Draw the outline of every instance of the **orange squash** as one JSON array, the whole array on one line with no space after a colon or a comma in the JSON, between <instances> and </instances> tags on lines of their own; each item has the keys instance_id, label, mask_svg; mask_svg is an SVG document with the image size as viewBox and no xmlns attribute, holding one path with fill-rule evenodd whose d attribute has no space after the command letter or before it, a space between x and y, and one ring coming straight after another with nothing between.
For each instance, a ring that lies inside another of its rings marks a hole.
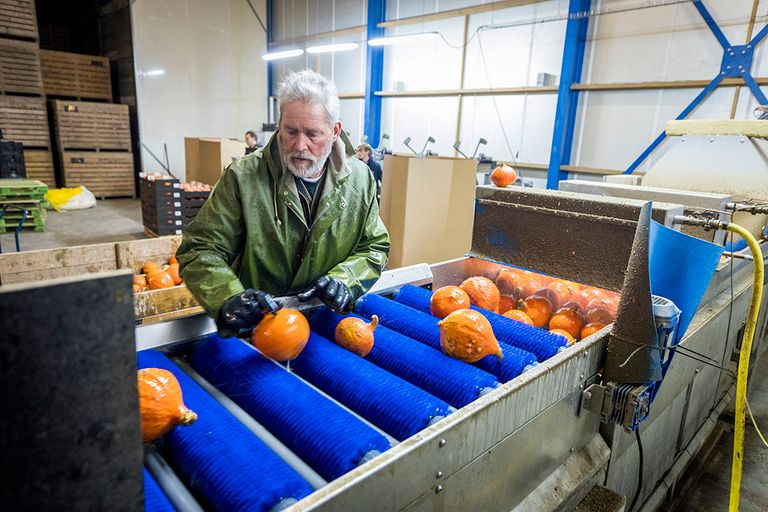
<instances>
[{"instance_id":1,"label":"orange squash","mask_svg":"<svg viewBox=\"0 0 768 512\"><path fill-rule=\"evenodd\" d=\"M340 321L335 330L335 340L337 344L351 352L363 357L368 356L374 345L374 331L378 324L378 316L373 315L370 324L359 318L350 316Z\"/></svg>"},{"instance_id":2,"label":"orange squash","mask_svg":"<svg viewBox=\"0 0 768 512\"><path fill-rule=\"evenodd\" d=\"M137 275L133 277L133 284L136 286L143 287L147 286L147 281L145 276L141 275Z\"/></svg>"},{"instance_id":3,"label":"orange squash","mask_svg":"<svg viewBox=\"0 0 768 512\"><path fill-rule=\"evenodd\" d=\"M469 295L462 288L455 286L444 286L435 291L432 295L430 301L430 311L432 315L442 319L454 311L461 309L468 309L471 303Z\"/></svg>"},{"instance_id":4,"label":"orange squash","mask_svg":"<svg viewBox=\"0 0 768 512\"><path fill-rule=\"evenodd\" d=\"M612 323L614 319L614 315L602 308L598 307L596 308L592 308L587 311L586 320L587 323L592 323L596 322L601 323L605 325Z\"/></svg>"},{"instance_id":5,"label":"orange squash","mask_svg":"<svg viewBox=\"0 0 768 512\"><path fill-rule=\"evenodd\" d=\"M472 305L494 312L498 312L498 308L500 299L500 294L499 290L493 281L485 277L479 276L474 276L463 281L460 286L469 296Z\"/></svg>"},{"instance_id":6,"label":"orange squash","mask_svg":"<svg viewBox=\"0 0 768 512\"><path fill-rule=\"evenodd\" d=\"M554 308L548 299L544 297L533 295L523 300L519 309L526 313L531 319L536 327L547 328L549 321L553 314Z\"/></svg>"},{"instance_id":7,"label":"orange squash","mask_svg":"<svg viewBox=\"0 0 768 512\"><path fill-rule=\"evenodd\" d=\"M178 285L183 282L179 274L179 263L171 263L166 271L171 277L173 279L174 285Z\"/></svg>"},{"instance_id":8,"label":"orange squash","mask_svg":"<svg viewBox=\"0 0 768 512\"><path fill-rule=\"evenodd\" d=\"M611 316L615 316L618 308L618 299L610 298L604 296L604 297L592 300L587 304L586 309L588 311L595 308L601 308L608 312Z\"/></svg>"},{"instance_id":9,"label":"orange squash","mask_svg":"<svg viewBox=\"0 0 768 512\"><path fill-rule=\"evenodd\" d=\"M550 331L550 333L562 336L566 338L568 346L570 346L574 344L576 340L575 339L569 332L561 329L555 329Z\"/></svg>"},{"instance_id":10,"label":"orange squash","mask_svg":"<svg viewBox=\"0 0 768 512\"><path fill-rule=\"evenodd\" d=\"M562 308L553 315L548 324L550 331L555 330L563 330L569 333L573 338L578 339L582 328L584 325L583 317L574 309L570 308Z\"/></svg>"},{"instance_id":11,"label":"orange squash","mask_svg":"<svg viewBox=\"0 0 768 512\"><path fill-rule=\"evenodd\" d=\"M298 311L291 309L285 308L280 310L275 314L268 313L252 332L251 341L253 345L267 357L282 362L294 359L300 354L309 339L310 331L309 325L305 317Z\"/></svg>"},{"instance_id":12,"label":"orange squash","mask_svg":"<svg viewBox=\"0 0 768 512\"><path fill-rule=\"evenodd\" d=\"M580 334L580 338L583 339L597 332L606 326L599 322L592 322L586 324L581 330Z\"/></svg>"},{"instance_id":13,"label":"orange squash","mask_svg":"<svg viewBox=\"0 0 768 512\"><path fill-rule=\"evenodd\" d=\"M169 264L177 264L178 262L177 257L174 255L172 255L169 259Z\"/></svg>"},{"instance_id":14,"label":"orange squash","mask_svg":"<svg viewBox=\"0 0 768 512\"><path fill-rule=\"evenodd\" d=\"M154 269L158 269L160 268L158 264L154 262L150 261L144 264L142 268L142 273L147 274L149 273L149 270Z\"/></svg>"},{"instance_id":15,"label":"orange squash","mask_svg":"<svg viewBox=\"0 0 768 512\"><path fill-rule=\"evenodd\" d=\"M180 386L175 376L167 370L156 368L148 368L137 371L140 413L143 441L147 443L158 439L178 425L187 426L193 424L197 419L197 414L189 410L184 404Z\"/></svg>"},{"instance_id":16,"label":"orange squash","mask_svg":"<svg viewBox=\"0 0 768 512\"><path fill-rule=\"evenodd\" d=\"M519 301L531 295L541 287L540 283L535 274L521 269L501 268L498 273L495 282L501 294L515 296Z\"/></svg>"},{"instance_id":17,"label":"orange squash","mask_svg":"<svg viewBox=\"0 0 768 512\"><path fill-rule=\"evenodd\" d=\"M603 298L603 294L601 290L597 288L589 286L585 286L575 295L573 299L577 301L586 309L591 300Z\"/></svg>"},{"instance_id":18,"label":"orange squash","mask_svg":"<svg viewBox=\"0 0 768 512\"><path fill-rule=\"evenodd\" d=\"M468 309L462 309L452 313L438 323L440 330L440 341L442 350L447 354L457 359L470 363L476 362L489 355L496 355L500 362L503 357L503 353L488 321L483 315L476 311Z\"/></svg>"},{"instance_id":19,"label":"orange squash","mask_svg":"<svg viewBox=\"0 0 768 512\"><path fill-rule=\"evenodd\" d=\"M492 172L490 177L493 184L499 187L506 187L515 182L517 178L517 174L513 168L503 163L499 162L496 167Z\"/></svg>"},{"instance_id":20,"label":"orange squash","mask_svg":"<svg viewBox=\"0 0 768 512\"><path fill-rule=\"evenodd\" d=\"M160 271L151 274L148 281L148 288L151 290L174 287L174 283L173 278L166 272Z\"/></svg>"},{"instance_id":21,"label":"orange squash","mask_svg":"<svg viewBox=\"0 0 768 512\"><path fill-rule=\"evenodd\" d=\"M561 305L561 297L556 291L549 287L545 287L535 291L533 295L541 296L547 299L552 305L554 310L558 310Z\"/></svg>"},{"instance_id":22,"label":"orange squash","mask_svg":"<svg viewBox=\"0 0 768 512\"><path fill-rule=\"evenodd\" d=\"M516 309L517 305L517 300L513 296L507 295L501 295L499 303L499 313L503 314L508 311Z\"/></svg>"},{"instance_id":23,"label":"orange squash","mask_svg":"<svg viewBox=\"0 0 768 512\"><path fill-rule=\"evenodd\" d=\"M504 313L503 316L532 326L534 325L533 321L529 315L524 312L520 310L511 310Z\"/></svg>"}]
</instances>

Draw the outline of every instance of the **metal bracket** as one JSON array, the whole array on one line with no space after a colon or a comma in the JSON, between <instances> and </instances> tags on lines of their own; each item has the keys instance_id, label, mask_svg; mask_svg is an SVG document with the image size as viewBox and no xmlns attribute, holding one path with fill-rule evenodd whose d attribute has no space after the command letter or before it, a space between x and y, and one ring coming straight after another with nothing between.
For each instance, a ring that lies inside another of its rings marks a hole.
<instances>
[{"instance_id":1,"label":"metal bracket","mask_svg":"<svg viewBox=\"0 0 768 512\"><path fill-rule=\"evenodd\" d=\"M721 75L725 77L742 77L747 74L751 68L754 54L752 44L732 46L724 50L721 66Z\"/></svg>"}]
</instances>

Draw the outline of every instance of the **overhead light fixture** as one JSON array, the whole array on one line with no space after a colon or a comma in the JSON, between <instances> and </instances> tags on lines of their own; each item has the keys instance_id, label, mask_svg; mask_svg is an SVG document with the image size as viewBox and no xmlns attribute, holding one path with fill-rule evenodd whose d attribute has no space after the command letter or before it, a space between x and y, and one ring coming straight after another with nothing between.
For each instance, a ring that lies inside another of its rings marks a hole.
<instances>
[{"instance_id":1,"label":"overhead light fixture","mask_svg":"<svg viewBox=\"0 0 768 512\"><path fill-rule=\"evenodd\" d=\"M293 49L289 50L273 52L262 55L262 60L268 61L289 58L299 56L304 53L304 49Z\"/></svg>"},{"instance_id":2,"label":"overhead light fixture","mask_svg":"<svg viewBox=\"0 0 768 512\"><path fill-rule=\"evenodd\" d=\"M331 52L348 51L356 49L359 47L359 43L355 42L351 42L347 43L342 43L325 45L311 46L306 48L306 52L310 54L328 53Z\"/></svg>"},{"instance_id":3,"label":"overhead light fixture","mask_svg":"<svg viewBox=\"0 0 768 512\"><path fill-rule=\"evenodd\" d=\"M155 69L144 72L144 76L159 76L164 75L166 71L163 69Z\"/></svg>"},{"instance_id":4,"label":"overhead light fixture","mask_svg":"<svg viewBox=\"0 0 768 512\"><path fill-rule=\"evenodd\" d=\"M420 43L436 39L440 34L437 32L424 32L424 33L401 35L376 38L368 40L368 45L376 47L381 46L388 46L395 45Z\"/></svg>"}]
</instances>

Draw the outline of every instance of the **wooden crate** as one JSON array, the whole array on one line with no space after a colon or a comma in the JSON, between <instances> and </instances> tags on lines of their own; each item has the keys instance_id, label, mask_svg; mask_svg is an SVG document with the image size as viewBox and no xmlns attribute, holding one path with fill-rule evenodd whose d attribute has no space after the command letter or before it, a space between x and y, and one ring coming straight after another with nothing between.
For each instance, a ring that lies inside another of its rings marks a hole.
<instances>
[{"instance_id":1,"label":"wooden crate","mask_svg":"<svg viewBox=\"0 0 768 512\"><path fill-rule=\"evenodd\" d=\"M40 98L5 96L0 96L0 127L3 131L3 139L20 142L27 148L50 148L50 140L48 126L48 117L44 99Z\"/></svg>"},{"instance_id":2,"label":"wooden crate","mask_svg":"<svg viewBox=\"0 0 768 512\"><path fill-rule=\"evenodd\" d=\"M0 0L0 36L7 37L16 37L37 40L38 36L38 28L34 0Z\"/></svg>"},{"instance_id":3,"label":"wooden crate","mask_svg":"<svg viewBox=\"0 0 768 512\"><path fill-rule=\"evenodd\" d=\"M131 140L128 105L58 100L52 100L51 105L53 110L56 141L59 151L90 150L106 149L131 151Z\"/></svg>"},{"instance_id":4,"label":"wooden crate","mask_svg":"<svg viewBox=\"0 0 768 512\"><path fill-rule=\"evenodd\" d=\"M112 97L109 58L87 55L47 50L40 50L40 58L42 70L42 77L45 93L49 96L63 96L81 99L101 99L111 101Z\"/></svg>"},{"instance_id":5,"label":"wooden crate","mask_svg":"<svg viewBox=\"0 0 768 512\"><path fill-rule=\"evenodd\" d=\"M74 187L83 185L97 197L106 197L135 196L135 187L133 161L133 153L117 152L100 152L88 151L76 152L66 151L61 154L61 168L64 187Z\"/></svg>"},{"instance_id":6,"label":"wooden crate","mask_svg":"<svg viewBox=\"0 0 768 512\"><path fill-rule=\"evenodd\" d=\"M0 254L0 286L11 284L45 280L54 278L80 276L92 273L125 269L138 273L145 262L152 261L163 263L175 253L181 241L181 236L170 236L153 239L128 241L13 253ZM137 323L151 323L185 315L204 312L184 284L167 289L155 290L134 294L134 309Z\"/></svg>"},{"instance_id":7,"label":"wooden crate","mask_svg":"<svg viewBox=\"0 0 768 512\"><path fill-rule=\"evenodd\" d=\"M50 150L25 150L24 155L27 178L41 181L51 188L55 188L56 184L55 174L52 154Z\"/></svg>"},{"instance_id":8,"label":"wooden crate","mask_svg":"<svg viewBox=\"0 0 768 512\"><path fill-rule=\"evenodd\" d=\"M7 94L25 94L42 95L43 91L39 52L37 44L33 42L19 41L4 39L0 39L0 93Z\"/></svg>"}]
</instances>

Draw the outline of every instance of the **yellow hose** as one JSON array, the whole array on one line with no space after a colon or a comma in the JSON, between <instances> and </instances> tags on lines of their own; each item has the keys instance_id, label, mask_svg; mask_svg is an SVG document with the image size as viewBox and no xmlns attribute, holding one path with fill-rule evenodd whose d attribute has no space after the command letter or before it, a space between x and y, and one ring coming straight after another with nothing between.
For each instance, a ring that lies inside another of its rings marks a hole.
<instances>
[{"instance_id":1,"label":"yellow hose","mask_svg":"<svg viewBox=\"0 0 768 512\"><path fill-rule=\"evenodd\" d=\"M762 253L757 241L748 230L730 222L727 226L727 230L737 234L745 240L752 253L754 260L754 281L751 302L739 357L736 391L734 446L733 452L729 507L729 512L739 512L740 487L742 472L745 426L745 409L748 373L751 350L762 298L764 274Z\"/></svg>"}]
</instances>

